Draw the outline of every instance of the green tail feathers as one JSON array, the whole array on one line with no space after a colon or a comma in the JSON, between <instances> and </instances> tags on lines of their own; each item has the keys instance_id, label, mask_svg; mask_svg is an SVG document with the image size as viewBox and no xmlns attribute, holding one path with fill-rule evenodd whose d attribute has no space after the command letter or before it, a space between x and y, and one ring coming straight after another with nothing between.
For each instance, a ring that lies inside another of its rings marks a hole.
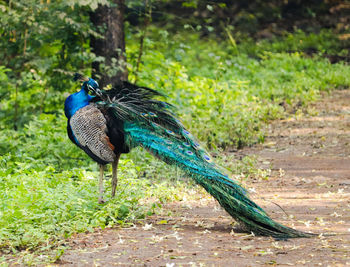
<instances>
[{"instance_id":1,"label":"green tail feathers","mask_svg":"<svg viewBox=\"0 0 350 267\"><path fill-rule=\"evenodd\" d=\"M127 138L127 142L131 146L141 145L154 155L169 164L175 165L181 168L218 201L223 208L235 219L241 223L247 230L259 235L263 235L272 236L276 238L282 238L309 237L313 234L304 233L282 225L276 222L269 217L262 208L249 199L246 192L243 188L223 174L221 170L212 162L209 155L191 137L185 142L174 133L161 128L157 128L156 125L152 128L143 125L131 123L125 123L124 127ZM189 134L185 129L184 132Z\"/></svg>"},{"instance_id":2,"label":"green tail feathers","mask_svg":"<svg viewBox=\"0 0 350 267\"><path fill-rule=\"evenodd\" d=\"M306 237L310 237L314 234L311 234L295 230L291 228L282 225L271 219L263 210L259 210L253 205L248 205L241 199L236 198L226 191L223 185L219 183L211 183L207 181L200 183L220 204L233 218L239 222L244 226L246 230L253 232L254 234L261 235L270 236L283 239L289 238ZM243 198L248 198L247 196L243 196Z\"/></svg>"}]
</instances>

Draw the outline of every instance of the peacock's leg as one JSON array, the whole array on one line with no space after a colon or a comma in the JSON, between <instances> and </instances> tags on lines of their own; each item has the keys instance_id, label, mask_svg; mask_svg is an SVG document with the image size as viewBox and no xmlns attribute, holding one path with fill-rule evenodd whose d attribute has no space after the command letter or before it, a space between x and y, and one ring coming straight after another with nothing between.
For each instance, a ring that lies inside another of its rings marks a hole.
<instances>
[{"instance_id":1,"label":"peacock's leg","mask_svg":"<svg viewBox=\"0 0 350 267\"><path fill-rule=\"evenodd\" d=\"M112 199L115 195L117 184L117 169L120 156L120 154L118 154L117 156L116 154L116 159L112 164Z\"/></svg>"},{"instance_id":2,"label":"peacock's leg","mask_svg":"<svg viewBox=\"0 0 350 267\"><path fill-rule=\"evenodd\" d=\"M104 193L103 186L104 170L104 165L99 164L100 169L99 184L99 198L98 202L101 204L105 202L103 199L103 191Z\"/></svg>"}]
</instances>

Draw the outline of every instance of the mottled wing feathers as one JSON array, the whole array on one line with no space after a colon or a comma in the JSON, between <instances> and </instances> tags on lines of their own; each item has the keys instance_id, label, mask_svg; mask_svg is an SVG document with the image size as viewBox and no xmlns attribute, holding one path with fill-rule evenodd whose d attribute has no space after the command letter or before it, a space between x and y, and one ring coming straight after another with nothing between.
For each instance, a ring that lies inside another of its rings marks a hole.
<instances>
[{"instance_id":1,"label":"mottled wing feathers","mask_svg":"<svg viewBox=\"0 0 350 267\"><path fill-rule=\"evenodd\" d=\"M79 146L87 149L90 153L88 153L91 157L91 153L97 158L99 163L104 164L115 161L114 146L107 135L107 123L105 118L101 111L93 104L90 104L80 109L70 118L69 123L71 130L76 142Z\"/></svg>"}]
</instances>

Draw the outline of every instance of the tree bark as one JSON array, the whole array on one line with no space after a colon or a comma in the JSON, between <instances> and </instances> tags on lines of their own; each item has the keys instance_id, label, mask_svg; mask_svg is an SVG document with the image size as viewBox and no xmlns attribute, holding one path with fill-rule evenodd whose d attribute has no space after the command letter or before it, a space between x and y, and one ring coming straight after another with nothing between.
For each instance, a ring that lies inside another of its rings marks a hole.
<instances>
[{"instance_id":1,"label":"tree bark","mask_svg":"<svg viewBox=\"0 0 350 267\"><path fill-rule=\"evenodd\" d=\"M124 25L124 0L112 0L109 6L103 5L99 5L97 9L92 13L90 14L90 18L96 29L104 38L99 38L92 36L91 41L91 47L96 56L105 59L101 61L99 60L92 63L93 73L93 78L97 79L101 88L109 84L115 85L119 85L122 81L126 81L128 78L128 74L126 66L125 46Z\"/></svg>"}]
</instances>

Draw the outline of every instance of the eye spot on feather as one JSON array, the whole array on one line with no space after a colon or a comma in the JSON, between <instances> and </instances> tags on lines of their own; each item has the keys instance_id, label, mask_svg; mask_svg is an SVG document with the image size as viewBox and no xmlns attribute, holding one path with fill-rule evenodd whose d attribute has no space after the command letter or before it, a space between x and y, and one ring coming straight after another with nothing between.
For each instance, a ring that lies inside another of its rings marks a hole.
<instances>
[{"instance_id":1,"label":"eye spot on feather","mask_svg":"<svg viewBox=\"0 0 350 267\"><path fill-rule=\"evenodd\" d=\"M174 132L170 130L166 130L167 133L173 135L174 135Z\"/></svg>"},{"instance_id":2,"label":"eye spot on feather","mask_svg":"<svg viewBox=\"0 0 350 267\"><path fill-rule=\"evenodd\" d=\"M186 154L191 155L193 155L193 152L191 151L186 151Z\"/></svg>"},{"instance_id":3,"label":"eye spot on feather","mask_svg":"<svg viewBox=\"0 0 350 267\"><path fill-rule=\"evenodd\" d=\"M183 133L187 135L191 134L190 133L189 131L185 130L183 130Z\"/></svg>"},{"instance_id":4,"label":"eye spot on feather","mask_svg":"<svg viewBox=\"0 0 350 267\"><path fill-rule=\"evenodd\" d=\"M184 146L189 147L190 147L190 144L188 143L183 143Z\"/></svg>"},{"instance_id":5,"label":"eye spot on feather","mask_svg":"<svg viewBox=\"0 0 350 267\"><path fill-rule=\"evenodd\" d=\"M197 143L194 143L193 146L196 150L197 149L201 146Z\"/></svg>"},{"instance_id":6,"label":"eye spot on feather","mask_svg":"<svg viewBox=\"0 0 350 267\"><path fill-rule=\"evenodd\" d=\"M169 140L166 140L165 143L168 144L173 144L173 142Z\"/></svg>"},{"instance_id":7,"label":"eye spot on feather","mask_svg":"<svg viewBox=\"0 0 350 267\"><path fill-rule=\"evenodd\" d=\"M207 162L211 162L213 160L207 155L203 155L203 157Z\"/></svg>"},{"instance_id":8,"label":"eye spot on feather","mask_svg":"<svg viewBox=\"0 0 350 267\"><path fill-rule=\"evenodd\" d=\"M149 115L146 113L141 113L142 116L147 117Z\"/></svg>"},{"instance_id":9,"label":"eye spot on feather","mask_svg":"<svg viewBox=\"0 0 350 267\"><path fill-rule=\"evenodd\" d=\"M148 115L150 115L152 117L157 117L157 115L155 113L151 112L149 112Z\"/></svg>"},{"instance_id":10,"label":"eye spot on feather","mask_svg":"<svg viewBox=\"0 0 350 267\"><path fill-rule=\"evenodd\" d=\"M182 150L185 148L181 145L178 145L178 147L181 151Z\"/></svg>"}]
</instances>

